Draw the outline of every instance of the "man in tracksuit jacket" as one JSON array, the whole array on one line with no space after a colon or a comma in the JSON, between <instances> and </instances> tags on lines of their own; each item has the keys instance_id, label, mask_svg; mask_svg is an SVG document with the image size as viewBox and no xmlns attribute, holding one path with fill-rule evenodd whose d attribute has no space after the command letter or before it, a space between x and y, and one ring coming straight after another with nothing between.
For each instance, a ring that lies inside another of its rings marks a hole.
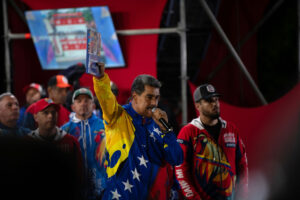
<instances>
[{"instance_id":1,"label":"man in tracksuit jacket","mask_svg":"<svg viewBox=\"0 0 300 200\"><path fill-rule=\"evenodd\" d=\"M101 77L93 77L94 85L94 89L102 109L105 128L107 156L107 167L106 171L108 176L107 187L104 193L103 199L144 199L151 198L151 189L157 178L158 170L168 162L172 165L178 165L182 162L183 156L182 151L176 140L176 136L171 129L167 129L160 123L158 119L163 118L167 123L167 116L165 112L159 109L154 109L157 105L159 98L159 89L161 85L159 81L150 75L141 75L136 77L131 87L132 99L130 103L122 107L117 102L115 96L112 92L110 86L110 80L108 76L104 71L104 64L100 64Z\"/></svg>"},{"instance_id":2,"label":"man in tracksuit jacket","mask_svg":"<svg viewBox=\"0 0 300 200\"><path fill-rule=\"evenodd\" d=\"M220 118L219 95L211 84L205 84L200 86L195 90L194 95L195 105L201 116L193 120L187 125L182 128L178 136L179 141L184 153L184 163L175 167L175 174L180 186L180 190L185 199L224 200L231 200L235 198L236 192L238 192L238 199L243 199L247 197L248 175L248 167L246 154L244 145L237 129L234 124L228 122Z\"/></svg>"},{"instance_id":3,"label":"man in tracksuit jacket","mask_svg":"<svg viewBox=\"0 0 300 200\"><path fill-rule=\"evenodd\" d=\"M63 126L62 125L62 129L74 136L78 141L80 145L81 150L85 169L85 190L84 195L86 199L99 199L104 191L106 184L106 175L104 163L105 159L105 138L103 121L95 115L93 114L93 110L95 107L93 95L89 89L85 88L80 88L73 93L72 101L73 103L71 107L74 112L71 115L70 121Z\"/></svg>"}]
</instances>

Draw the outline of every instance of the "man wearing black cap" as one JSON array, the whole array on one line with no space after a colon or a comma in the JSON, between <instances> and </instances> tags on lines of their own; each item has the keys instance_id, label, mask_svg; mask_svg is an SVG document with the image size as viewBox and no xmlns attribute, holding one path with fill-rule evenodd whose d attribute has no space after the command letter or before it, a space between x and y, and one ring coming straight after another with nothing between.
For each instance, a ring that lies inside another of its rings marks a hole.
<instances>
[{"instance_id":1,"label":"man wearing black cap","mask_svg":"<svg viewBox=\"0 0 300 200\"><path fill-rule=\"evenodd\" d=\"M182 195L188 199L223 199L229 200L233 199L237 192L244 197L247 195L248 177L248 167L245 147L242 141L238 130L235 125L224 120L220 116L219 94L211 84L202 84L194 91L194 100L196 109L199 111L200 116L192 121L187 125L182 128L178 136L184 155L184 160L183 164L176 166L175 171L176 177L179 183Z\"/></svg>"}]
</instances>

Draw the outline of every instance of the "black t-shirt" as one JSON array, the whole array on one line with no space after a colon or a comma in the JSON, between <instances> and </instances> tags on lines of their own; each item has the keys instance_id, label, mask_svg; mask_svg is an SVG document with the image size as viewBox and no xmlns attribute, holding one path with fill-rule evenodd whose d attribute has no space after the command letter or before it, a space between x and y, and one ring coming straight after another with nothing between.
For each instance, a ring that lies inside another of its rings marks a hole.
<instances>
[{"instance_id":1,"label":"black t-shirt","mask_svg":"<svg viewBox=\"0 0 300 200\"><path fill-rule=\"evenodd\" d=\"M221 125L221 123L219 119L218 122L216 125L211 126L203 124L204 127L208 132L215 140L217 142L218 142L218 138L220 133Z\"/></svg>"}]
</instances>

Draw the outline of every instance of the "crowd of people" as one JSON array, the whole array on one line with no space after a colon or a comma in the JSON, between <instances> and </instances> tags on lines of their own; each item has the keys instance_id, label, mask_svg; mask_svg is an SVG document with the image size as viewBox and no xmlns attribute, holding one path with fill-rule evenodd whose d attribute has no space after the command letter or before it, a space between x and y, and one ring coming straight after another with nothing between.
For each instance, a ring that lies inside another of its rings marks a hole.
<instances>
[{"instance_id":1,"label":"crowd of people","mask_svg":"<svg viewBox=\"0 0 300 200\"><path fill-rule=\"evenodd\" d=\"M105 70L104 63L98 63L101 76L93 78L95 96L89 88L80 87L72 92L70 108L65 106L71 87L66 76L61 74L53 76L49 79L46 92L39 83L32 83L24 88L25 105L21 108L14 94L7 92L0 95L0 134L2 141L7 138L25 141L26 147L31 146L37 152L43 152L42 147L50 147L56 151L51 157L55 163L58 151L65 159L57 158L57 165L66 162L65 166L70 166L70 176L56 177L58 183L52 184L53 188L64 183L72 186L70 190L65 193L65 199L163 199L212 199L221 200L246 199L248 194L248 167L245 147L238 129L234 124L225 120L220 117L219 94L211 84L204 84L199 86L194 93L195 108L199 111L199 116L176 132L169 122L167 113L159 107L160 91L161 85L160 81L150 75L145 74L139 75L132 81L130 101L125 105L121 105L117 102L118 88L113 84ZM42 156L26 156L34 163L46 158ZM39 174L34 174L35 170L28 170L31 175L18 177L25 179L30 176L43 176ZM70 178L70 182L65 182L61 179ZM32 155L32 150L27 152ZM19 145L19 142L11 145Z\"/></svg>"}]
</instances>

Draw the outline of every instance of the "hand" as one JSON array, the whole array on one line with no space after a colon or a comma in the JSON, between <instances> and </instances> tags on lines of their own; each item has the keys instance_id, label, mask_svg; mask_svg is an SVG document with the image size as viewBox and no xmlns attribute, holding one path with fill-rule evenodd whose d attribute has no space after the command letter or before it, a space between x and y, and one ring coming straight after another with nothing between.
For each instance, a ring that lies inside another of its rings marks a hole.
<instances>
[{"instance_id":1,"label":"hand","mask_svg":"<svg viewBox=\"0 0 300 200\"><path fill-rule=\"evenodd\" d=\"M152 118L155 122L160 128L161 130L166 131L167 131L166 129L159 120L161 118L162 118L167 122L168 122L168 118L166 112L158 108L155 108L152 115Z\"/></svg>"},{"instance_id":2,"label":"hand","mask_svg":"<svg viewBox=\"0 0 300 200\"><path fill-rule=\"evenodd\" d=\"M98 62L97 65L99 68L99 72L100 76L97 78L102 78L104 75L105 68L105 64L102 62Z\"/></svg>"}]
</instances>

